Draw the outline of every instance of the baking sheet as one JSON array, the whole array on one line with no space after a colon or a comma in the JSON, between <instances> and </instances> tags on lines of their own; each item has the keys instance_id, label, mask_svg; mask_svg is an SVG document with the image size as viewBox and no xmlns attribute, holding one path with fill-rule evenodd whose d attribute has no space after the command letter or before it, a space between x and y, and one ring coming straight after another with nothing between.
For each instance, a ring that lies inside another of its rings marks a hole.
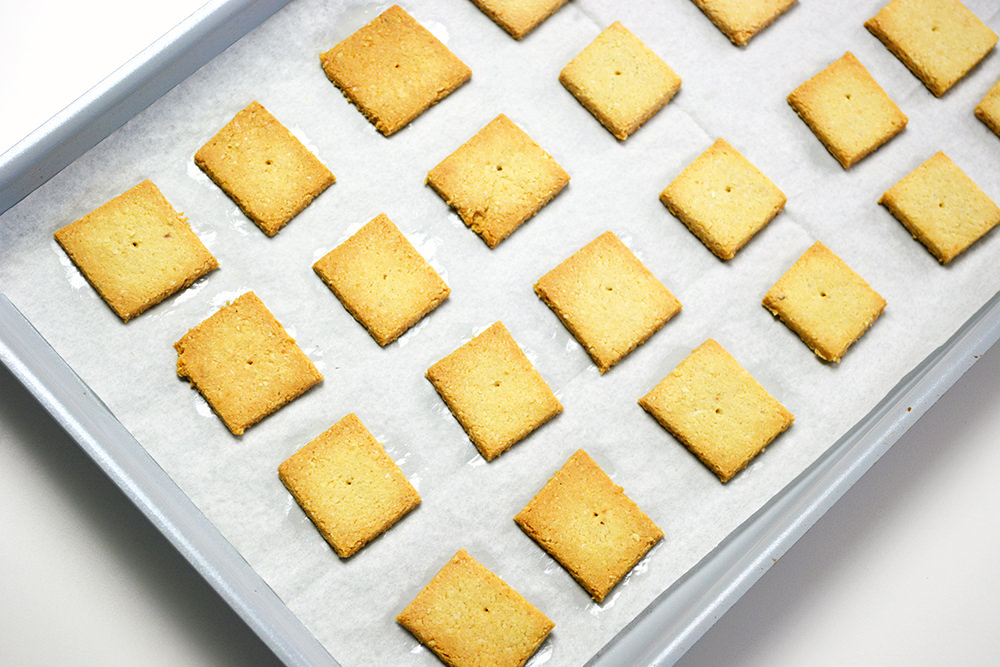
<instances>
[{"instance_id":1,"label":"baking sheet","mask_svg":"<svg viewBox=\"0 0 1000 667\"><path fill-rule=\"evenodd\" d=\"M861 25L878 3L842 9L798 6L744 50L732 48L695 8L684 3L656 10L578 2L565 7L523 44L510 40L469 3L406 6L473 68L473 80L392 139L380 137L325 79L315 56L385 7L295 2L2 217L0 286L322 642L345 664L394 661L404 652L435 662L390 620L457 548L466 548L554 618L558 627L535 661L570 665L584 660L867 412L897 380L946 338L999 288L995 234L949 267L940 267L875 201L879 194L937 149L943 149L995 199L1000 188L991 169L1000 146L970 111L997 74L994 55L942 100L935 100ZM124 326L108 310L51 241L51 232L148 176L185 212L223 267L195 287ZM174 377L172 342L220 305L248 288L254 288L328 376L322 385L238 439L231 437L197 395ZM511 518L571 452L582 445L664 529L667 537L603 605L593 605L571 579L514 526ZM715 337L797 416L797 424L725 488L639 409L634 402L707 336ZM332 554L277 481L274 468L291 452L349 411L357 411L425 497L420 509L345 564ZM608 227L621 236L686 305L683 314L603 378L531 289L534 279ZM555 156L574 178L568 190L493 252L489 250L422 183L425 172L499 112L509 115ZM504 321L566 405L565 413L492 464L484 464L422 375L426 367L498 318ZM266 239L190 162L194 151L250 99L258 99L305 140L336 174L339 181L274 239ZM450 301L391 347L380 350L312 273L311 262L382 210L390 215L453 287ZM657 192L717 136L724 136L790 196L786 210L730 263L720 263L657 202ZM832 247L889 300L889 310L838 367L823 365L759 305L760 296L815 238ZM685 77L683 90L667 108L624 144L617 142L554 81L562 66L614 18L620 18ZM909 130L847 173L842 170L783 102L785 93L850 47L911 118ZM969 4L994 27L996 10Z\"/></svg>"}]
</instances>

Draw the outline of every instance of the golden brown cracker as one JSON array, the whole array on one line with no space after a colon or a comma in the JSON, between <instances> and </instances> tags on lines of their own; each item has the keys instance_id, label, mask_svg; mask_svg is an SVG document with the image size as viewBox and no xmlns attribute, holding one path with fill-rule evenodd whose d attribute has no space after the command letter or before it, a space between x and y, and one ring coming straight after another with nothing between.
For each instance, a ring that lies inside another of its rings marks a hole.
<instances>
[{"instance_id":1,"label":"golden brown cracker","mask_svg":"<svg viewBox=\"0 0 1000 667\"><path fill-rule=\"evenodd\" d=\"M985 124L996 134L1000 137L1000 80L998 80L987 92L974 110L975 116Z\"/></svg>"},{"instance_id":2,"label":"golden brown cracker","mask_svg":"<svg viewBox=\"0 0 1000 667\"><path fill-rule=\"evenodd\" d=\"M513 122L502 113L430 171L426 181L459 215L468 227L476 232L492 249L534 215L569 183L570 177L555 160Z\"/></svg>"},{"instance_id":3,"label":"golden brown cracker","mask_svg":"<svg viewBox=\"0 0 1000 667\"><path fill-rule=\"evenodd\" d=\"M681 310L681 304L673 295L612 232L608 231L585 246L540 278L535 285L535 292L549 306L585 349L603 373L652 335Z\"/></svg>"},{"instance_id":4,"label":"golden brown cracker","mask_svg":"<svg viewBox=\"0 0 1000 667\"><path fill-rule=\"evenodd\" d=\"M77 220L56 231L54 237L105 302L126 322L218 267L218 262L191 229L184 216L175 210L152 181L145 180Z\"/></svg>"},{"instance_id":5,"label":"golden brown cracker","mask_svg":"<svg viewBox=\"0 0 1000 667\"><path fill-rule=\"evenodd\" d=\"M248 428L296 398L320 381L323 376L254 293L248 291L184 334L174 345L178 355L176 370L179 377L187 379L205 398L233 434L240 435Z\"/></svg>"},{"instance_id":6,"label":"golden brown cracker","mask_svg":"<svg viewBox=\"0 0 1000 667\"><path fill-rule=\"evenodd\" d=\"M567 2L569 0L472 0L485 14L514 38L520 40Z\"/></svg>"},{"instance_id":7,"label":"golden brown cracker","mask_svg":"<svg viewBox=\"0 0 1000 667\"><path fill-rule=\"evenodd\" d=\"M388 136L403 128L425 110L451 93L471 77L471 70L442 43L398 5L393 6L319 57L327 76L381 133Z\"/></svg>"},{"instance_id":8,"label":"golden brown cracker","mask_svg":"<svg viewBox=\"0 0 1000 667\"><path fill-rule=\"evenodd\" d=\"M352 412L305 445L281 464L278 469L280 479L324 538L341 558L348 558L392 526L420 503L420 496L399 468L356 415Z\"/></svg>"},{"instance_id":9,"label":"golden brown cracker","mask_svg":"<svg viewBox=\"0 0 1000 667\"><path fill-rule=\"evenodd\" d=\"M817 241L803 254L771 288L763 298L762 305L794 331L818 357L827 361L838 362L850 346L874 323L886 306L886 301L867 282L821 242Z\"/></svg>"},{"instance_id":10,"label":"golden brown cracker","mask_svg":"<svg viewBox=\"0 0 1000 667\"><path fill-rule=\"evenodd\" d=\"M639 404L694 454L725 483L741 470L775 438L792 424L794 416L762 387L722 346L711 338L697 348L647 394L639 399Z\"/></svg>"},{"instance_id":11,"label":"golden brown cracker","mask_svg":"<svg viewBox=\"0 0 1000 667\"><path fill-rule=\"evenodd\" d=\"M759 32L769 25L798 1L796 0L693 0L694 4L699 7L718 28L736 45L744 46Z\"/></svg>"},{"instance_id":12,"label":"golden brown cracker","mask_svg":"<svg viewBox=\"0 0 1000 667\"><path fill-rule=\"evenodd\" d=\"M805 82L789 94L787 101L845 170L887 142L904 129L908 121L906 116L852 53L848 52L816 75Z\"/></svg>"},{"instance_id":13,"label":"golden brown cracker","mask_svg":"<svg viewBox=\"0 0 1000 667\"><path fill-rule=\"evenodd\" d=\"M781 211L786 202L786 196L774 183L727 142L720 138L706 151L683 170L660 195L661 201L718 257L728 260Z\"/></svg>"},{"instance_id":14,"label":"golden brown cracker","mask_svg":"<svg viewBox=\"0 0 1000 667\"><path fill-rule=\"evenodd\" d=\"M873 17L865 22L865 27L883 43L938 98L961 79L993 49L998 39L998 35L958 0L892 0Z\"/></svg>"},{"instance_id":15,"label":"golden brown cracker","mask_svg":"<svg viewBox=\"0 0 1000 667\"><path fill-rule=\"evenodd\" d=\"M428 369L426 375L484 458L489 462L563 410L562 406L549 387L501 322L497 322Z\"/></svg>"},{"instance_id":16,"label":"golden brown cracker","mask_svg":"<svg viewBox=\"0 0 1000 667\"><path fill-rule=\"evenodd\" d=\"M681 85L681 78L654 52L617 20L565 66L559 76L560 82L619 140L626 139L663 107L677 92Z\"/></svg>"},{"instance_id":17,"label":"golden brown cracker","mask_svg":"<svg viewBox=\"0 0 1000 667\"><path fill-rule=\"evenodd\" d=\"M450 294L450 289L386 215L381 213L348 239L316 262L312 267L347 309L369 332L379 345L384 346L396 339L442 302Z\"/></svg>"},{"instance_id":18,"label":"golden brown cracker","mask_svg":"<svg viewBox=\"0 0 1000 667\"><path fill-rule=\"evenodd\" d=\"M333 174L286 128L256 100L242 110L195 154L195 162L239 207L266 235L273 236L313 200L335 181Z\"/></svg>"},{"instance_id":19,"label":"golden brown cracker","mask_svg":"<svg viewBox=\"0 0 1000 667\"><path fill-rule=\"evenodd\" d=\"M431 580L396 618L397 622L437 655L444 663L453 667L466 667L485 665L520 667L532 656L554 627L554 623L533 605L496 575L474 559L464 549L459 551Z\"/></svg>"},{"instance_id":20,"label":"golden brown cracker","mask_svg":"<svg viewBox=\"0 0 1000 667\"><path fill-rule=\"evenodd\" d=\"M595 601L601 602L613 588L664 535L660 529L593 460L583 449L575 452L514 519L523 530L564 567Z\"/></svg>"},{"instance_id":21,"label":"golden brown cracker","mask_svg":"<svg viewBox=\"0 0 1000 667\"><path fill-rule=\"evenodd\" d=\"M1000 222L1000 207L943 152L938 152L885 192L879 200L906 228L920 242L942 263L946 264L967 249Z\"/></svg>"}]
</instances>

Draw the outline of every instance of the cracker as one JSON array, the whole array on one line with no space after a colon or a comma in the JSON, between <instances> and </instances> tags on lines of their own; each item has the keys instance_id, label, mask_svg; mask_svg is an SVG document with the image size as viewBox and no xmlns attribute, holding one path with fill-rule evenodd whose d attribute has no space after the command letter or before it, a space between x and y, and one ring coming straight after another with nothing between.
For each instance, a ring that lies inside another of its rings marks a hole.
<instances>
[{"instance_id":1,"label":"cracker","mask_svg":"<svg viewBox=\"0 0 1000 667\"><path fill-rule=\"evenodd\" d=\"M450 294L450 289L386 215L379 214L346 241L328 253L314 264L313 268L346 308L369 332L379 345L384 346L393 341L440 304Z\"/></svg>"},{"instance_id":2,"label":"cracker","mask_svg":"<svg viewBox=\"0 0 1000 667\"><path fill-rule=\"evenodd\" d=\"M388 136L403 128L424 111L451 93L471 77L471 70L442 43L398 5L393 6L319 57L327 76L383 135Z\"/></svg>"},{"instance_id":3,"label":"cracker","mask_svg":"<svg viewBox=\"0 0 1000 667\"><path fill-rule=\"evenodd\" d=\"M468 227L476 232L492 249L537 212L568 184L570 177L555 160L513 122L502 113L429 172L426 181L459 215Z\"/></svg>"},{"instance_id":4,"label":"cracker","mask_svg":"<svg viewBox=\"0 0 1000 667\"><path fill-rule=\"evenodd\" d=\"M175 293L187 287L197 279L218 267L218 263L187 224L186 218L172 207L153 182L145 180L77 220L56 231L54 237L102 298L125 323Z\"/></svg>"},{"instance_id":5,"label":"cracker","mask_svg":"<svg viewBox=\"0 0 1000 667\"><path fill-rule=\"evenodd\" d=\"M560 82L619 140L626 139L663 107L678 92L682 79L655 53L617 20L565 66L559 76Z\"/></svg>"},{"instance_id":6,"label":"cracker","mask_svg":"<svg viewBox=\"0 0 1000 667\"><path fill-rule=\"evenodd\" d=\"M535 292L554 312L585 349L603 373L652 335L681 310L681 304L673 295L612 232L608 231L596 238L539 279L534 286Z\"/></svg>"},{"instance_id":7,"label":"cracker","mask_svg":"<svg viewBox=\"0 0 1000 667\"><path fill-rule=\"evenodd\" d=\"M885 192L879 200L906 228L920 242L942 263L946 264L963 252L1000 222L1000 209L985 192L942 152L938 152Z\"/></svg>"},{"instance_id":8,"label":"cracker","mask_svg":"<svg viewBox=\"0 0 1000 667\"><path fill-rule=\"evenodd\" d=\"M496 323L429 368L426 375L484 458L490 462L560 412L563 408L549 387L501 322Z\"/></svg>"},{"instance_id":9,"label":"cracker","mask_svg":"<svg viewBox=\"0 0 1000 667\"><path fill-rule=\"evenodd\" d=\"M514 519L523 530L564 567L595 601L601 602L612 589L663 536L662 531L593 460L582 448L574 453Z\"/></svg>"},{"instance_id":10,"label":"cracker","mask_svg":"<svg viewBox=\"0 0 1000 667\"><path fill-rule=\"evenodd\" d=\"M535 652L554 627L554 623L510 586L463 550L459 551L431 580L395 619L447 665L455 667L478 665L522 666Z\"/></svg>"},{"instance_id":11,"label":"cracker","mask_svg":"<svg viewBox=\"0 0 1000 667\"><path fill-rule=\"evenodd\" d=\"M867 282L818 240L800 257L765 295L761 304L794 331L818 357L827 361L838 362L846 351L874 322L884 310L886 302Z\"/></svg>"},{"instance_id":12,"label":"cracker","mask_svg":"<svg viewBox=\"0 0 1000 667\"><path fill-rule=\"evenodd\" d=\"M781 211L786 202L786 196L774 183L721 137L706 151L683 170L660 195L661 202L690 229L715 255L726 260L733 258L736 252Z\"/></svg>"},{"instance_id":13,"label":"cracker","mask_svg":"<svg viewBox=\"0 0 1000 667\"><path fill-rule=\"evenodd\" d=\"M996 134L1000 137L1000 80L998 80L990 89L975 108L974 114Z\"/></svg>"},{"instance_id":14,"label":"cracker","mask_svg":"<svg viewBox=\"0 0 1000 667\"><path fill-rule=\"evenodd\" d=\"M194 161L266 235L273 236L313 200L335 181L333 174L286 128L258 102L254 101L241 111L195 154Z\"/></svg>"},{"instance_id":15,"label":"cracker","mask_svg":"<svg viewBox=\"0 0 1000 667\"><path fill-rule=\"evenodd\" d=\"M790 8L798 0L692 0L708 17L735 45L744 46L757 34Z\"/></svg>"},{"instance_id":16,"label":"cracker","mask_svg":"<svg viewBox=\"0 0 1000 667\"><path fill-rule=\"evenodd\" d=\"M420 503L420 496L399 468L356 415L352 412L308 443L283 462L278 468L279 478L340 558L348 558L392 526Z\"/></svg>"},{"instance_id":17,"label":"cracker","mask_svg":"<svg viewBox=\"0 0 1000 667\"><path fill-rule=\"evenodd\" d=\"M248 291L184 334L174 345L178 355L176 370L179 377L187 379L203 396L233 434L240 435L248 428L296 398L320 381L323 376L254 293Z\"/></svg>"},{"instance_id":18,"label":"cracker","mask_svg":"<svg viewBox=\"0 0 1000 667\"><path fill-rule=\"evenodd\" d=\"M639 399L639 404L725 483L741 470L775 438L792 424L794 416L774 398L716 341L708 339L685 359L646 395Z\"/></svg>"},{"instance_id":19,"label":"cracker","mask_svg":"<svg viewBox=\"0 0 1000 667\"><path fill-rule=\"evenodd\" d=\"M472 0L487 16L517 40L521 39L536 28L541 23L569 0Z\"/></svg>"},{"instance_id":20,"label":"cracker","mask_svg":"<svg viewBox=\"0 0 1000 667\"><path fill-rule=\"evenodd\" d=\"M906 116L850 51L800 86L788 96L787 101L818 138L845 169L851 166L887 142L905 128L908 120Z\"/></svg>"},{"instance_id":21,"label":"cracker","mask_svg":"<svg viewBox=\"0 0 1000 667\"><path fill-rule=\"evenodd\" d=\"M998 35L958 0L893 0L887 4L873 17L865 22L865 27L875 36L936 96L940 97L962 78L995 47Z\"/></svg>"}]
</instances>

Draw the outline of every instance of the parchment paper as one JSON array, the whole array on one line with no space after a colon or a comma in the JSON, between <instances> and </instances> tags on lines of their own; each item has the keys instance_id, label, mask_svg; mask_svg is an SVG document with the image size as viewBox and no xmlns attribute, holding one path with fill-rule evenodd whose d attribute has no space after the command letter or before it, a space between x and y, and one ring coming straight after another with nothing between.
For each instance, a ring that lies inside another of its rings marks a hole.
<instances>
[{"instance_id":1,"label":"parchment paper","mask_svg":"<svg viewBox=\"0 0 1000 667\"><path fill-rule=\"evenodd\" d=\"M943 150L994 199L1000 199L1000 142L971 112L1000 71L995 52L942 99L935 99L862 25L882 1L802 2L742 49L733 46L690 2L650 3L572 1L522 42L513 41L466 0L405 1L403 5L472 68L472 80L390 139L380 136L325 78L316 57L388 6L296 0L0 218L0 287L342 664L437 664L435 658L394 622L394 617L456 550L464 547L557 622L532 664L579 665L818 456L1000 288L1000 235L994 233L944 268L875 201L885 190L938 150ZM52 232L146 178L154 180L220 260L221 269L126 325L108 309L52 240ZM176 377L173 342L225 302L253 288L325 374L324 383L236 439L196 393ZM665 531L665 537L602 605L594 604L568 574L517 528L511 519L577 448L585 449ZM795 425L726 486L640 409L636 401L707 337L714 337L796 416ZM424 497L421 507L349 560L338 560L280 483L275 469L287 456L349 412L357 412ZM609 228L682 300L683 312L603 377L531 287L544 272ZM569 188L496 249L490 251L424 183L426 172L499 113L507 114L556 158L573 177ZM504 322L564 403L565 412L492 463L485 463L423 375L427 367L497 320ZM334 171L338 181L274 238L267 238L192 164L193 153L240 109L256 98L296 134ZM389 215L453 288L450 299L401 339L382 350L310 269L313 262L381 211ZM670 180L721 135L784 189L789 201L784 211L730 262L719 262L656 198ZM837 366L823 363L759 304L764 293L817 238L829 246L888 299L887 311ZM620 19L674 68L685 80L678 96L626 142L618 142L556 81L560 69L614 19ZM845 172L785 103L786 94L847 50L853 51L911 119L905 133ZM966 2L996 30L1000 13L988 0Z\"/></svg>"}]
</instances>

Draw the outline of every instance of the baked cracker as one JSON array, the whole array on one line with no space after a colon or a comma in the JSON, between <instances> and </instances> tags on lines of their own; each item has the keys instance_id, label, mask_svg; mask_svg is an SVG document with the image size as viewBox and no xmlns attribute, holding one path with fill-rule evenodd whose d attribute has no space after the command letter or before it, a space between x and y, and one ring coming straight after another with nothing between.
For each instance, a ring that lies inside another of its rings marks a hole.
<instances>
[{"instance_id":1,"label":"baked cracker","mask_svg":"<svg viewBox=\"0 0 1000 667\"><path fill-rule=\"evenodd\" d=\"M539 279L534 286L535 292L554 312L585 349L603 373L652 335L681 310L681 304L673 295L612 232L608 231L596 238Z\"/></svg>"},{"instance_id":2,"label":"baked cracker","mask_svg":"<svg viewBox=\"0 0 1000 667\"><path fill-rule=\"evenodd\" d=\"M254 293L248 291L187 332L174 346L178 354L176 370L179 377L187 379L203 396L233 434L240 435L248 428L296 398L320 381L323 376Z\"/></svg>"},{"instance_id":3,"label":"baked cracker","mask_svg":"<svg viewBox=\"0 0 1000 667\"><path fill-rule=\"evenodd\" d=\"M519 41L569 0L472 0L485 14L514 38Z\"/></svg>"},{"instance_id":4,"label":"baked cracker","mask_svg":"<svg viewBox=\"0 0 1000 667\"><path fill-rule=\"evenodd\" d=\"M851 166L887 142L905 128L908 120L906 116L850 51L800 86L788 96L787 101L823 144L845 169Z\"/></svg>"},{"instance_id":5,"label":"baked cracker","mask_svg":"<svg viewBox=\"0 0 1000 667\"><path fill-rule=\"evenodd\" d=\"M569 183L570 177L555 160L513 122L501 114L430 171L426 181L459 215L468 227L477 233L492 249L534 215Z\"/></svg>"},{"instance_id":6,"label":"baked cracker","mask_svg":"<svg viewBox=\"0 0 1000 667\"><path fill-rule=\"evenodd\" d=\"M786 202L786 196L774 183L721 137L706 151L683 170L660 195L661 202L693 232L715 255L726 260L733 258L736 252L781 211Z\"/></svg>"},{"instance_id":7,"label":"baked cracker","mask_svg":"<svg viewBox=\"0 0 1000 667\"><path fill-rule=\"evenodd\" d=\"M994 133L1000 136L1000 79L987 91L986 94L975 108L974 112L976 117L989 127Z\"/></svg>"},{"instance_id":8,"label":"baked cracker","mask_svg":"<svg viewBox=\"0 0 1000 667\"><path fill-rule=\"evenodd\" d=\"M335 182L333 174L286 128L258 102L254 101L242 110L195 154L194 161L239 207L266 235L273 236L329 186Z\"/></svg>"},{"instance_id":9,"label":"baked cracker","mask_svg":"<svg viewBox=\"0 0 1000 667\"><path fill-rule=\"evenodd\" d=\"M761 304L794 331L819 358L838 363L846 351L874 322L884 310L887 302L867 282L818 240L799 258L765 295Z\"/></svg>"},{"instance_id":10,"label":"baked cracker","mask_svg":"<svg viewBox=\"0 0 1000 667\"><path fill-rule=\"evenodd\" d=\"M790 8L798 0L692 0L730 40L733 44L744 46L757 34Z\"/></svg>"},{"instance_id":11,"label":"baked cracker","mask_svg":"<svg viewBox=\"0 0 1000 667\"><path fill-rule=\"evenodd\" d=\"M491 461L563 410L562 406L503 324L497 322L429 368L426 375L486 461Z\"/></svg>"},{"instance_id":12,"label":"baked cracker","mask_svg":"<svg viewBox=\"0 0 1000 667\"><path fill-rule=\"evenodd\" d=\"M459 550L417 595L395 619L446 664L455 667L486 665L522 666L532 656L554 627L554 623L510 586L463 550Z\"/></svg>"},{"instance_id":13,"label":"baked cracker","mask_svg":"<svg viewBox=\"0 0 1000 667\"><path fill-rule=\"evenodd\" d=\"M218 267L218 262L191 229L184 216L175 210L152 181L146 180L57 231L53 236L97 292L122 320L126 322Z\"/></svg>"},{"instance_id":14,"label":"baked cracker","mask_svg":"<svg viewBox=\"0 0 1000 667\"><path fill-rule=\"evenodd\" d=\"M663 536L662 531L593 460L582 448L574 453L514 519L524 532L564 567L595 601L601 602L613 588Z\"/></svg>"},{"instance_id":15,"label":"baked cracker","mask_svg":"<svg viewBox=\"0 0 1000 667\"><path fill-rule=\"evenodd\" d=\"M906 228L920 242L942 263L946 264L963 252L1000 222L1000 208L984 191L942 152L938 152L885 192L879 200Z\"/></svg>"},{"instance_id":16,"label":"baked cracker","mask_svg":"<svg viewBox=\"0 0 1000 667\"><path fill-rule=\"evenodd\" d=\"M399 468L356 415L352 412L305 445L281 464L278 469L280 479L324 538L341 558L347 558L387 530L420 503L420 496Z\"/></svg>"},{"instance_id":17,"label":"baked cracker","mask_svg":"<svg viewBox=\"0 0 1000 667\"><path fill-rule=\"evenodd\" d=\"M708 339L685 359L646 395L639 399L639 404L725 483L741 470L775 438L792 424L794 416L774 398L716 341Z\"/></svg>"},{"instance_id":18,"label":"baked cracker","mask_svg":"<svg viewBox=\"0 0 1000 667\"><path fill-rule=\"evenodd\" d=\"M384 346L396 339L442 302L450 294L450 289L386 215L379 214L342 244L332 250L314 264L313 268L346 308L369 332L379 345Z\"/></svg>"},{"instance_id":19,"label":"baked cracker","mask_svg":"<svg viewBox=\"0 0 1000 667\"><path fill-rule=\"evenodd\" d=\"M958 0L893 0L884 6L876 15L865 22L865 27L885 45L935 96L940 97L962 78L995 47L998 35Z\"/></svg>"},{"instance_id":20,"label":"baked cracker","mask_svg":"<svg viewBox=\"0 0 1000 667\"><path fill-rule=\"evenodd\" d=\"M681 85L681 78L654 52L617 20L598 35L596 39L567 64L560 73L559 80L617 139L623 140L633 133L666 104L677 92Z\"/></svg>"},{"instance_id":21,"label":"baked cracker","mask_svg":"<svg viewBox=\"0 0 1000 667\"><path fill-rule=\"evenodd\" d=\"M471 77L471 70L442 43L398 5L393 6L329 50L320 55L320 62L327 76L383 135L388 136L403 128L424 111L451 93Z\"/></svg>"}]
</instances>

